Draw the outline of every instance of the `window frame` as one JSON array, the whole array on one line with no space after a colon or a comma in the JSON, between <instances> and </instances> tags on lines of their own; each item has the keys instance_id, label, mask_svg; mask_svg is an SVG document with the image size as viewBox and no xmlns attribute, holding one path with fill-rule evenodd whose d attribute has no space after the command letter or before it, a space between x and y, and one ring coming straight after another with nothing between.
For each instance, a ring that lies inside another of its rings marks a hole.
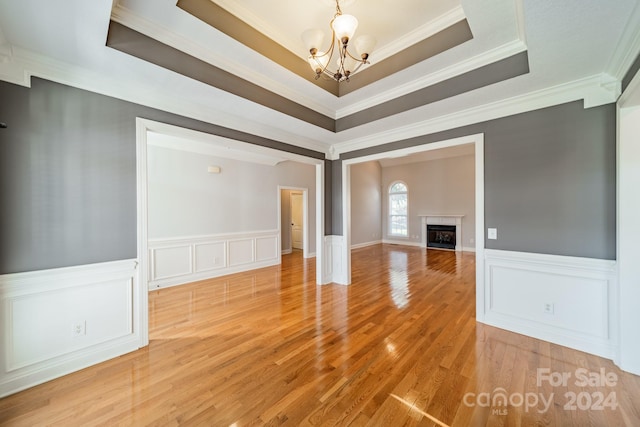
<instances>
[{"instance_id":1,"label":"window frame","mask_svg":"<svg viewBox=\"0 0 640 427\"><path fill-rule=\"evenodd\" d=\"M408 186L405 182L400 180L396 180L391 183L388 188L387 195L387 221L388 225L387 230L388 236L395 237L405 238L409 238L409 224L408 217L409 219L408 192ZM400 214L393 214L391 209L392 204L391 199L393 195L404 195L405 199L406 207L404 215ZM403 234L394 233L393 229L393 225L394 221L391 219L395 217L404 217L406 226ZM400 191L392 192L393 187L398 184L404 185L404 191Z\"/></svg>"}]
</instances>

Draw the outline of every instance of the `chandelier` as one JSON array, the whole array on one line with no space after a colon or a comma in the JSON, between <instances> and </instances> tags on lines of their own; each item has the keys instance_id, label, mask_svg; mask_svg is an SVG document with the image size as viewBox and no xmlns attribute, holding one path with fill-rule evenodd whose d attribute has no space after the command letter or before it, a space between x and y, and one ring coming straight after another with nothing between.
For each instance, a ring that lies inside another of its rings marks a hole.
<instances>
[{"instance_id":1,"label":"chandelier","mask_svg":"<svg viewBox=\"0 0 640 427\"><path fill-rule=\"evenodd\" d=\"M324 31L317 29L306 30L301 37L310 54L308 61L316 75L314 79L318 80L322 74L338 81L349 81L349 77L365 64L369 64L368 58L376 42L375 38L366 35L360 36L354 40L355 47L357 54L353 54L348 50L349 44L353 37L358 25L358 21L354 16L342 13L338 0L336 0L336 13L330 23L332 34L331 44L327 50L323 51L319 50L324 38ZM336 68L333 72L329 66L336 51Z\"/></svg>"}]
</instances>

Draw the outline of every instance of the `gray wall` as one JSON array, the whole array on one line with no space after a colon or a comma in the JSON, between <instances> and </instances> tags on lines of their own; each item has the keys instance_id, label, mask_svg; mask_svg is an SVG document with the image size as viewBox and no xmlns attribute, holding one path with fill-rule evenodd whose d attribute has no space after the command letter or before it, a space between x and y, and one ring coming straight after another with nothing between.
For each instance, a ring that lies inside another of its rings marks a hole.
<instances>
[{"instance_id":1,"label":"gray wall","mask_svg":"<svg viewBox=\"0 0 640 427\"><path fill-rule=\"evenodd\" d=\"M132 258L136 256L135 155L135 117L141 117L320 159L324 154L39 79L33 77L31 89L0 81L0 120L10 127L0 130L0 274ZM584 110L581 101L540 110L343 154L341 160L482 132L485 136L485 226L498 228L499 241L487 241L488 248L610 259L615 259L615 104ZM341 201L341 161L327 162L325 234L342 234Z\"/></svg>"},{"instance_id":2,"label":"gray wall","mask_svg":"<svg viewBox=\"0 0 640 427\"><path fill-rule=\"evenodd\" d=\"M331 189L330 197L332 201L330 205L330 216L333 218L330 229L333 231L331 233L325 230L325 235L342 235L343 231L342 218L342 160L336 160L331 162L331 176L330 185L326 187ZM339 198L335 196L339 194ZM327 170L325 173L329 174Z\"/></svg>"},{"instance_id":3,"label":"gray wall","mask_svg":"<svg viewBox=\"0 0 640 427\"><path fill-rule=\"evenodd\" d=\"M484 132L485 149L485 226L498 228L498 240L486 240L486 248L607 259L616 259L616 113L614 104L584 110L581 100L569 103L450 130L343 154L342 160ZM333 216L334 230L343 224L335 224L341 217ZM334 192L333 197L341 197Z\"/></svg>"},{"instance_id":4,"label":"gray wall","mask_svg":"<svg viewBox=\"0 0 640 427\"><path fill-rule=\"evenodd\" d=\"M616 121L614 104L585 110L579 102L519 115L492 122L487 130L489 136L485 146L485 215L486 227L498 227L498 240L486 240L486 248L608 259L616 258Z\"/></svg>"},{"instance_id":5,"label":"gray wall","mask_svg":"<svg viewBox=\"0 0 640 427\"><path fill-rule=\"evenodd\" d=\"M422 219L417 215L424 214L458 214L465 215L462 219L462 247L474 247L475 229L475 159L473 155L466 155L382 168L382 186L385 196L383 200L383 238L391 240L404 240L394 236L388 237L388 190L393 182L400 180L407 184L408 190L409 236L406 240L417 243L421 243L422 229Z\"/></svg>"},{"instance_id":6,"label":"gray wall","mask_svg":"<svg viewBox=\"0 0 640 427\"><path fill-rule=\"evenodd\" d=\"M376 161L361 163L350 166L350 173L351 217L351 244L356 245L381 240L382 218L381 178L382 176L382 170L380 164Z\"/></svg>"},{"instance_id":7,"label":"gray wall","mask_svg":"<svg viewBox=\"0 0 640 427\"><path fill-rule=\"evenodd\" d=\"M323 160L324 154L115 99L32 77L31 89L0 81L0 120L8 125L8 129L0 129L0 274L86 264L136 257L136 229L135 118L141 117Z\"/></svg>"}]
</instances>

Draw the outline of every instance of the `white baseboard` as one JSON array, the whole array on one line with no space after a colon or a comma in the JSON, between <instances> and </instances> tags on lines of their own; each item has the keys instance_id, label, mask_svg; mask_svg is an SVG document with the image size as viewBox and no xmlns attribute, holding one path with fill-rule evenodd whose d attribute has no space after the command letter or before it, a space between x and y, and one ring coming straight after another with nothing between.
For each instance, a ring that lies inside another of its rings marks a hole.
<instances>
[{"instance_id":1,"label":"white baseboard","mask_svg":"<svg viewBox=\"0 0 640 427\"><path fill-rule=\"evenodd\" d=\"M383 239L382 242L384 244L389 244L400 245L418 247L425 247L420 243L422 242L417 242L405 240L401 240Z\"/></svg>"},{"instance_id":2,"label":"white baseboard","mask_svg":"<svg viewBox=\"0 0 640 427\"><path fill-rule=\"evenodd\" d=\"M419 242L399 240L385 239L381 241L371 242L370 244L374 244L382 243L387 244L402 245L416 247L425 247L423 243ZM476 252L476 247L462 247L462 251L467 252ZM433 249L439 250L439 248L428 248ZM356 246L352 246L352 249L356 248ZM370 245L368 244L367 242L366 246ZM443 249L446 250L451 250L449 249Z\"/></svg>"},{"instance_id":3,"label":"white baseboard","mask_svg":"<svg viewBox=\"0 0 640 427\"><path fill-rule=\"evenodd\" d=\"M279 248L280 242L280 233L276 230L214 235L194 236L182 238L158 239L149 240L150 279L149 284L149 289L154 289L174 286L192 282L251 270L279 264L281 252Z\"/></svg>"},{"instance_id":4,"label":"white baseboard","mask_svg":"<svg viewBox=\"0 0 640 427\"><path fill-rule=\"evenodd\" d=\"M382 240L374 240L376 241L372 241L356 244L352 244L351 247L352 250L366 247L375 245L383 243L382 242Z\"/></svg>"},{"instance_id":5,"label":"white baseboard","mask_svg":"<svg viewBox=\"0 0 640 427\"><path fill-rule=\"evenodd\" d=\"M0 352L0 397L5 396L137 349L142 345L138 294L147 297L138 287L136 260L125 260L104 263L5 275L0 276L0 304L2 315L3 346Z\"/></svg>"},{"instance_id":6,"label":"white baseboard","mask_svg":"<svg viewBox=\"0 0 640 427\"><path fill-rule=\"evenodd\" d=\"M292 249L285 249L281 251L282 256L283 255L287 255L292 253Z\"/></svg>"},{"instance_id":7,"label":"white baseboard","mask_svg":"<svg viewBox=\"0 0 640 427\"><path fill-rule=\"evenodd\" d=\"M484 323L604 357L613 358L617 348L618 323L617 316L617 277L615 261L493 250L485 249L485 280ZM551 308L545 311L547 304Z\"/></svg>"}]
</instances>

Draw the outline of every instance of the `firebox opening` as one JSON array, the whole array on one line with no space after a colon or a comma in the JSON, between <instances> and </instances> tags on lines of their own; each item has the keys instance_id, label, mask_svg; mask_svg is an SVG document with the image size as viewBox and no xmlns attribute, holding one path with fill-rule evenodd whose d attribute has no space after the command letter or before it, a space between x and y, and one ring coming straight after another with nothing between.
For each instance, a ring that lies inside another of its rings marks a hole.
<instances>
[{"instance_id":1,"label":"firebox opening","mask_svg":"<svg viewBox=\"0 0 640 427\"><path fill-rule=\"evenodd\" d=\"M427 224L427 247L439 248L455 250L456 248L456 226L452 225L433 225Z\"/></svg>"}]
</instances>

